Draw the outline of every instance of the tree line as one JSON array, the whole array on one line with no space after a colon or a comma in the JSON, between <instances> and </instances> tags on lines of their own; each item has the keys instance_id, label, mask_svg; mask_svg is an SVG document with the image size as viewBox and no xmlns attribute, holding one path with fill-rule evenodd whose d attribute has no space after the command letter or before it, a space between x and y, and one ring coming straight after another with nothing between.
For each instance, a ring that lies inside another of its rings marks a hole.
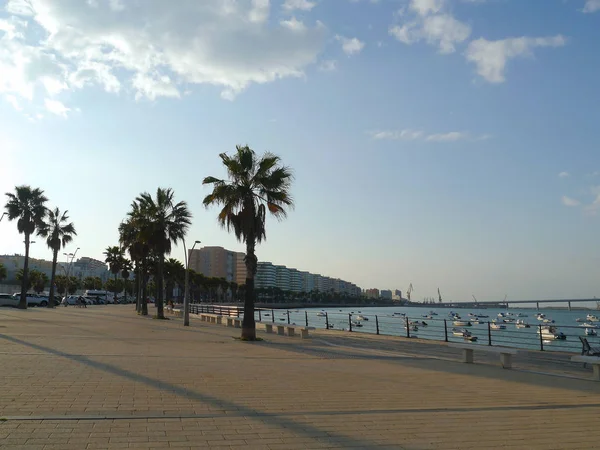
<instances>
[{"instance_id":1,"label":"tree line","mask_svg":"<svg viewBox=\"0 0 600 450\"><path fill-rule=\"evenodd\" d=\"M210 176L204 178L203 184L211 187L213 191L202 200L205 207L218 206L220 210L217 216L218 224L234 234L246 247L244 262L247 270L246 281L242 287L228 282L228 289L244 297L244 316L242 324L242 339L256 340L254 314L255 292L254 283L258 262L255 246L266 239L266 218L268 214L279 220L286 219L288 210L294 206L290 191L293 176L290 168L283 165L279 157L269 152L259 155L247 146L236 146L236 151L231 155L222 152L219 156L226 172L226 178ZM119 227L119 245L107 248L105 252L106 261L113 276L114 289L122 282L126 292L130 273L134 274L132 289L136 298L136 309L139 314L148 315L147 298L154 282L156 295L156 318L164 320L165 287L170 283L181 283L181 263L168 259L173 245L183 241L191 225L192 215L185 201L176 202L173 189L158 187L154 196L145 191L133 200L129 211ZM74 226L69 220L67 212L61 213L58 208L51 210L46 207L47 199L42 190L28 186L17 186L14 193L7 193L8 200L5 206L9 221L16 221L18 232L24 235L25 253L19 308L26 308L26 294L30 276L28 268L31 237L35 233L46 238L46 243L53 251L53 258L49 307L54 307L53 297L56 280L56 264L58 251L72 240L76 233ZM190 274L191 295L223 291L226 281L209 279L198 274Z\"/></svg>"}]
</instances>

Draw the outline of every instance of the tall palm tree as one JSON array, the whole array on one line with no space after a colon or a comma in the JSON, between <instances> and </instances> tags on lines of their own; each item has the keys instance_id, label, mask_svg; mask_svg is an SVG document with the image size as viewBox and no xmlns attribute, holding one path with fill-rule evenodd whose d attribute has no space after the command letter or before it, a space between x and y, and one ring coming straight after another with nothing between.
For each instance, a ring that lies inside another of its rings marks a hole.
<instances>
[{"instance_id":1,"label":"tall palm tree","mask_svg":"<svg viewBox=\"0 0 600 450\"><path fill-rule=\"evenodd\" d=\"M147 282L147 262L150 250L146 242L142 241L141 230L144 219L137 203L133 201L131 210L128 214L127 220L121 223L119 227L119 238L122 248L128 251L131 259L135 263L137 292L136 293L136 310L139 314L148 315L146 296Z\"/></svg>"},{"instance_id":2,"label":"tall palm tree","mask_svg":"<svg viewBox=\"0 0 600 450\"><path fill-rule=\"evenodd\" d=\"M18 233L24 234L25 254L20 299L18 308L27 309L27 302L26 298L27 290L24 288L28 285L29 254L31 235L35 233L43 224L47 211L45 204L48 199L44 196L44 192L38 188L32 188L26 185L15 186L15 193L6 193L8 200L5 207L9 221L17 220Z\"/></svg>"},{"instance_id":3,"label":"tall palm tree","mask_svg":"<svg viewBox=\"0 0 600 450\"><path fill-rule=\"evenodd\" d=\"M147 192L140 194L136 199L143 218L141 225L141 240L146 242L157 259L156 272L156 280L157 296L156 303L158 319L164 319L164 270L165 256L171 253L172 245L184 239L191 222L192 216L184 200L174 204L174 191L169 188L158 188L155 199Z\"/></svg>"},{"instance_id":4,"label":"tall palm tree","mask_svg":"<svg viewBox=\"0 0 600 450\"><path fill-rule=\"evenodd\" d=\"M286 208L293 208L293 201L289 192L293 176L290 168L281 165L280 157L267 152L259 158L254 151L247 146L236 146L236 152L232 157L224 153L219 155L227 170L228 180L211 177L204 178L203 184L213 185L213 192L206 196L203 202L206 207L216 204L222 207L217 219L220 225L235 232L236 238L246 244L246 252L245 261L247 272L245 287L244 318L242 324L242 339L256 340L254 313L254 279L257 269L258 260L255 253L256 244L266 239L265 219L267 210L280 221L287 216Z\"/></svg>"},{"instance_id":5,"label":"tall palm tree","mask_svg":"<svg viewBox=\"0 0 600 450\"><path fill-rule=\"evenodd\" d=\"M172 299L173 293L175 286L180 290L185 278L185 268L182 262L174 258L170 258L165 261L164 270L164 275L166 290L166 296L165 300L168 301Z\"/></svg>"},{"instance_id":6,"label":"tall palm tree","mask_svg":"<svg viewBox=\"0 0 600 450\"><path fill-rule=\"evenodd\" d=\"M72 241L73 237L77 235L75 228L72 222L69 223L68 211L60 212L59 207L53 210L49 210L47 220L40 229L38 233L41 236L46 238L46 244L53 252L52 268L50 282L48 308L54 308L54 296L56 272L57 260L59 251Z\"/></svg>"},{"instance_id":7,"label":"tall palm tree","mask_svg":"<svg viewBox=\"0 0 600 450\"><path fill-rule=\"evenodd\" d=\"M117 277L121 270L121 266L123 258L122 251L119 246L108 246L104 252L105 257L105 261L109 266L110 271L114 277L115 285L116 287ZM115 290L113 299L116 304L117 297L117 291Z\"/></svg>"},{"instance_id":8,"label":"tall palm tree","mask_svg":"<svg viewBox=\"0 0 600 450\"><path fill-rule=\"evenodd\" d=\"M132 262L122 256L120 265L121 269L121 276L123 280L124 292L124 301L127 305L127 292L128 282L130 275L131 270L133 269Z\"/></svg>"}]
</instances>

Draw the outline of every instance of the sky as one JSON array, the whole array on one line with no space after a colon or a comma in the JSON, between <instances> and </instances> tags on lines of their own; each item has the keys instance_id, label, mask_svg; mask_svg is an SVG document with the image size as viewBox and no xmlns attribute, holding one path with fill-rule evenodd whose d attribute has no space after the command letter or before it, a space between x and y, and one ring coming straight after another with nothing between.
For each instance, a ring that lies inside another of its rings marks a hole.
<instances>
[{"instance_id":1,"label":"sky","mask_svg":"<svg viewBox=\"0 0 600 450\"><path fill-rule=\"evenodd\" d=\"M237 144L278 154L295 172L292 192L296 205L286 221L267 220L267 241L257 248L258 259L350 281L367 288L406 290L413 283L413 300L436 296L438 286L445 300L543 299L600 297L600 49L600 0L177 0L0 0L0 193L12 191L17 184L43 188L51 206L68 210L79 236L66 250L101 259L104 248L118 244L118 227L138 193L173 187L176 200L186 200L194 216L187 240L243 252L244 246L216 224L217 209L205 209L201 201L210 190L201 184L204 176L226 176L217 154L234 151ZM13 222L0 221L0 254L24 253L23 242ZM51 253L39 237L30 252L33 257L51 259ZM175 248L172 256L183 259L182 248Z\"/></svg>"}]
</instances>

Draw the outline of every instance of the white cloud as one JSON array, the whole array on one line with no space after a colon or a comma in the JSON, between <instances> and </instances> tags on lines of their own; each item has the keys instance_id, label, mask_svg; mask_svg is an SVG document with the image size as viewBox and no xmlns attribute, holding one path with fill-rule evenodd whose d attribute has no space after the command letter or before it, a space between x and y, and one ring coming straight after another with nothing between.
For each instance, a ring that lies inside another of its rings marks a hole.
<instances>
[{"instance_id":1,"label":"white cloud","mask_svg":"<svg viewBox=\"0 0 600 450\"><path fill-rule=\"evenodd\" d=\"M336 70L337 66L337 61L333 60L325 60L321 62L319 66L319 70L326 72L328 72Z\"/></svg>"},{"instance_id":2,"label":"white cloud","mask_svg":"<svg viewBox=\"0 0 600 450\"><path fill-rule=\"evenodd\" d=\"M305 11L309 11L316 6L315 2L307 0L286 0L283 5L283 9L288 11L299 10Z\"/></svg>"},{"instance_id":3,"label":"white cloud","mask_svg":"<svg viewBox=\"0 0 600 450\"><path fill-rule=\"evenodd\" d=\"M209 84L220 88L222 97L231 99L255 83L263 84L287 77L302 77L307 66L315 64L325 42L326 28L319 22L310 26L293 19L274 25L269 21L271 1L267 0L179 0L175 3L158 0L131 2L120 0L7 0L5 11L14 16L0 22L0 43L0 94L11 95L33 101L40 93L42 98L59 96L62 92L97 85L109 92L132 91L137 98L178 97L180 92L195 84Z\"/></svg>"},{"instance_id":4,"label":"white cloud","mask_svg":"<svg viewBox=\"0 0 600 450\"><path fill-rule=\"evenodd\" d=\"M362 43L358 38L347 38L336 34L336 40L341 42L344 53L350 56L361 52L365 45L363 41Z\"/></svg>"},{"instance_id":5,"label":"white cloud","mask_svg":"<svg viewBox=\"0 0 600 450\"><path fill-rule=\"evenodd\" d=\"M378 140L414 140L418 139L422 137L424 133L420 131L408 129L398 131L379 131L371 133L372 138Z\"/></svg>"},{"instance_id":6,"label":"white cloud","mask_svg":"<svg viewBox=\"0 0 600 450\"><path fill-rule=\"evenodd\" d=\"M426 137L426 141L443 142L450 142L467 139L469 137L468 133L454 131L446 133L438 134L433 134Z\"/></svg>"},{"instance_id":7,"label":"white cloud","mask_svg":"<svg viewBox=\"0 0 600 450\"><path fill-rule=\"evenodd\" d=\"M409 8L414 11L419 15L424 16L437 13L441 11L445 4L445 0L410 0Z\"/></svg>"},{"instance_id":8,"label":"white cloud","mask_svg":"<svg viewBox=\"0 0 600 450\"><path fill-rule=\"evenodd\" d=\"M570 207L575 207L580 205L581 204L580 201L567 196L562 196L561 201L563 205Z\"/></svg>"},{"instance_id":9,"label":"white cloud","mask_svg":"<svg viewBox=\"0 0 600 450\"><path fill-rule=\"evenodd\" d=\"M430 45L439 47L439 52L445 54L456 52L456 45L465 42L471 34L471 27L457 19L449 13L445 12L446 0L411 0L408 8L413 14L412 18L399 25L390 26L388 32L402 43L409 45L422 41L426 42ZM405 16L406 11L402 10L398 15L402 17Z\"/></svg>"},{"instance_id":10,"label":"white cloud","mask_svg":"<svg viewBox=\"0 0 600 450\"><path fill-rule=\"evenodd\" d=\"M411 141L420 140L418 141L445 143L449 142L466 141L478 141L488 139L489 135L477 136L472 136L470 133L457 131L453 131L445 133L441 133L427 134L420 130L405 129L392 131L388 130L370 132L371 137L376 140L396 140Z\"/></svg>"},{"instance_id":11,"label":"white cloud","mask_svg":"<svg viewBox=\"0 0 600 450\"><path fill-rule=\"evenodd\" d=\"M6 95L5 97L7 101L8 102L12 105L15 110L20 111L23 109L16 97L12 95Z\"/></svg>"},{"instance_id":12,"label":"white cloud","mask_svg":"<svg viewBox=\"0 0 600 450\"><path fill-rule=\"evenodd\" d=\"M511 59L519 57L531 57L533 54L533 49L540 47L560 47L565 45L566 40L561 34L553 37L527 37L509 38L501 40L491 41L482 38L475 40L470 43L466 52L466 59L476 65L477 73L490 83L501 83L505 81L505 71L507 62Z\"/></svg>"},{"instance_id":13,"label":"white cloud","mask_svg":"<svg viewBox=\"0 0 600 450\"><path fill-rule=\"evenodd\" d=\"M598 11L600 11L600 0L586 0L582 11L585 13L592 13Z\"/></svg>"},{"instance_id":14,"label":"white cloud","mask_svg":"<svg viewBox=\"0 0 600 450\"><path fill-rule=\"evenodd\" d=\"M292 17L292 18L288 20L284 20L280 22L281 25L293 31L300 32L306 31L306 27L303 22L298 20L294 17Z\"/></svg>"},{"instance_id":15,"label":"white cloud","mask_svg":"<svg viewBox=\"0 0 600 450\"><path fill-rule=\"evenodd\" d=\"M70 108L66 107L63 103L57 100L53 100L48 98L46 98L44 102L47 110L52 113L66 118Z\"/></svg>"},{"instance_id":16,"label":"white cloud","mask_svg":"<svg viewBox=\"0 0 600 450\"><path fill-rule=\"evenodd\" d=\"M570 173L565 171L561 172L558 175L559 178L566 178L570 176Z\"/></svg>"}]
</instances>

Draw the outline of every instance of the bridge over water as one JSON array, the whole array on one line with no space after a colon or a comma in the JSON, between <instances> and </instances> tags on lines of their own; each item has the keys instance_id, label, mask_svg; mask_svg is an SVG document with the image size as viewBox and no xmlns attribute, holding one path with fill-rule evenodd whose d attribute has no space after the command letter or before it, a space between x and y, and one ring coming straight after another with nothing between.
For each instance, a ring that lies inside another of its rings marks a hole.
<instances>
[{"instance_id":1,"label":"bridge over water","mask_svg":"<svg viewBox=\"0 0 600 450\"><path fill-rule=\"evenodd\" d=\"M508 309L511 305L530 305L535 304L537 309L539 309L541 304L553 304L560 303L567 304L569 310L570 312L573 303L595 303L600 304L600 300L596 298L591 299L562 299L540 300L522 300L500 301L485 301L463 302L448 302L432 304L430 306L464 308L468 307L475 308L481 307L486 308L504 308Z\"/></svg>"}]
</instances>

